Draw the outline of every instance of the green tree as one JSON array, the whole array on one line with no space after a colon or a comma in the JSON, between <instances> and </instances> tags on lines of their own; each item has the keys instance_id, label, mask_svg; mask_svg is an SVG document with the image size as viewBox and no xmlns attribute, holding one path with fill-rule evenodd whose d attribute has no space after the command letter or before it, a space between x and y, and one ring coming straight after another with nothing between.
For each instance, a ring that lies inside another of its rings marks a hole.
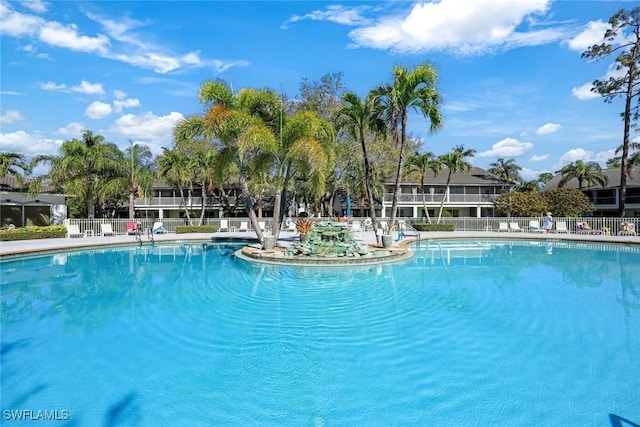
<instances>
[{"instance_id":1,"label":"green tree","mask_svg":"<svg viewBox=\"0 0 640 427\"><path fill-rule=\"evenodd\" d=\"M33 166L42 163L50 163L50 169L48 174L38 179L38 183L47 180L55 187L63 188L66 193L74 196L82 203L87 211L81 212L91 219L95 217L96 205L98 201L103 201L110 192L113 185L112 181L121 177L124 172L123 163L123 154L115 144L105 142L103 136L94 134L88 130L84 130L82 140L75 139L66 141L61 145L59 156L39 156L33 159Z\"/></svg>"},{"instance_id":2,"label":"green tree","mask_svg":"<svg viewBox=\"0 0 640 427\"><path fill-rule=\"evenodd\" d=\"M374 139L376 135L380 134L385 135L386 131L385 122L380 118L378 102L375 97L370 96L364 99L360 99L356 94L349 92L342 95L343 105L339 112L339 121L340 127L344 129L350 134L353 139L359 143L362 153L365 179L364 180L366 195L370 208L370 215L374 231L377 231L377 224L375 208L373 173L368 151L368 137Z\"/></svg>"},{"instance_id":3,"label":"green tree","mask_svg":"<svg viewBox=\"0 0 640 427\"><path fill-rule=\"evenodd\" d=\"M493 174L512 184L514 183L521 182L522 178L520 174L522 167L517 164L514 159L509 159L505 161L504 158L498 158L496 162L490 163L488 171Z\"/></svg>"},{"instance_id":4,"label":"green tree","mask_svg":"<svg viewBox=\"0 0 640 427\"><path fill-rule=\"evenodd\" d=\"M546 201L549 209L551 211L557 216L577 217L592 213L596 210L594 205L582 191L574 188L559 188L546 191L543 192L542 195Z\"/></svg>"},{"instance_id":5,"label":"green tree","mask_svg":"<svg viewBox=\"0 0 640 427\"><path fill-rule=\"evenodd\" d=\"M609 75L608 80L594 80L592 90L602 96L605 102L610 103L616 98L621 96L624 100L623 123L623 138L620 174L620 193L618 213L622 218L625 214L630 136L631 123L637 121L640 115L640 80L640 6L630 10L621 10L612 16L609 21L610 27L605 32L602 43L593 45L582 53L582 58L589 60L599 60L615 54L616 73Z\"/></svg>"},{"instance_id":6,"label":"green tree","mask_svg":"<svg viewBox=\"0 0 640 427\"><path fill-rule=\"evenodd\" d=\"M14 176L20 185L24 182L25 176L29 174L31 170L29 165L26 161L24 155L14 152L0 152L0 181L9 175Z\"/></svg>"},{"instance_id":7,"label":"green tree","mask_svg":"<svg viewBox=\"0 0 640 427\"><path fill-rule=\"evenodd\" d=\"M439 159L443 166L448 169L448 173L445 191L441 203L437 223L440 223L442 215L445 198L446 198L449 192L451 178L453 174L460 173L466 173L472 169L472 165L466 161L467 158L474 157L476 151L472 149L465 149L463 145L459 145L453 149L453 151L447 154L440 156Z\"/></svg>"},{"instance_id":8,"label":"green tree","mask_svg":"<svg viewBox=\"0 0 640 427\"><path fill-rule=\"evenodd\" d=\"M538 181L544 186L550 181L554 178L554 174L553 174L549 172L542 172L544 173L540 173L538 177Z\"/></svg>"},{"instance_id":9,"label":"green tree","mask_svg":"<svg viewBox=\"0 0 640 427\"><path fill-rule=\"evenodd\" d=\"M181 204L184 210L186 219L190 224L190 211L185 197L184 190L189 184L188 169L188 159L180 153L176 147L170 149L163 147L163 153L157 158L158 168L158 176L175 189L178 190L181 197Z\"/></svg>"},{"instance_id":10,"label":"green tree","mask_svg":"<svg viewBox=\"0 0 640 427\"><path fill-rule=\"evenodd\" d=\"M538 216L549 210L549 205L547 201L541 194L532 192L513 192L501 194L494 199L494 207L496 215L501 216L510 216L521 217Z\"/></svg>"},{"instance_id":11,"label":"green tree","mask_svg":"<svg viewBox=\"0 0 640 427\"><path fill-rule=\"evenodd\" d=\"M129 213L130 218L134 218L135 214L135 197L142 198L149 196L153 197L153 185L157 172L156 165L152 154L148 146L143 144L135 144L132 141L129 147L125 150L125 156L127 160L128 173Z\"/></svg>"},{"instance_id":12,"label":"green tree","mask_svg":"<svg viewBox=\"0 0 640 427\"><path fill-rule=\"evenodd\" d=\"M517 190L523 192L536 192L540 190L540 181L538 180L531 180L529 181L521 181L518 185Z\"/></svg>"},{"instance_id":13,"label":"green tree","mask_svg":"<svg viewBox=\"0 0 640 427\"><path fill-rule=\"evenodd\" d=\"M422 195L423 209L429 223L431 223L431 219L426 204L426 200L425 189L427 174L430 170L436 178L441 173L443 166L443 162L431 152L426 152L424 153L416 153L407 159L407 165L410 171L415 171L420 173L421 181L421 191Z\"/></svg>"},{"instance_id":14,"label":"green tree","mask_svg":"<svg viewBox=\"0 0 640 427\"><path fill-rule=\"evenodd\" d=\"M622 163L621 161L622 157L621 156L618 156L611 158L606 161L606 167L609 168L620 168Z\"/></svg>"},{"instance_id":15,"label":"green tree","mask_svg":"<svg viewBox=\"0 0 640 427\"><path fill-rule=\"evenodd\" d=\"M436 88L437 74L434 68L429 63L425 63L412 70L398 66L393 67L393 83L379 86L371 91L371 95L377 98L376 102L380 102L381 110L387 124L391 130L394 139L399 147L393 196L392 209L388 233L393 228L397 214L401 180L401 175L404 168L407 133L408 113L410 109L416 110L430 122L430 134L442 128L442 118L440 110L441 97Z\"/></svg>"},{"instance_id":16,"label":"green tree","mask_svg":"<svg viewBox=\"0 0 640 427\"><path fill-rule=\"evenodd\" d=\"M581 190L586 186L590 187L596 184L601 185L603 188L607 183L607 178L602 172L601 168L597 162L583 162L582 160L578 160L565 166L555 173L562 173L562 178L558 183L558 187L563 187L572 179L577 179L578 183L578 189Z\"/></svg>"}]
</instances>

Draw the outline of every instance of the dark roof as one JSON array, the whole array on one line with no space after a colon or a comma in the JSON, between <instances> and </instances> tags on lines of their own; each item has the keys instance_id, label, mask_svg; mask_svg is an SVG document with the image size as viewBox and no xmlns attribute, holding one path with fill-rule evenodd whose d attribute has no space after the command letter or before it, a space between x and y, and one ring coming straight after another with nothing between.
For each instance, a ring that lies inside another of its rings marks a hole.
<instances>
[{"instance_id":1,"label":"dark roof","mask_svg":"<svg viewBox=\"0 0 640 427\"><path fill-rule=\"evenodd\" d=\"M468 173L456 173L452 175L450 185L481 186L495 185L502 186L511 186L512 184L485 170L474 166ZM434 176L432 171L427 172L425 180L426 185L446 185L447 178L449 173L448 168L445 167L438 176ZM421 185L419 182L417 183L410 183L412 184ZM407 182L403 182L403 184L410 184Z\"/></svg>"},{"instance_id":2,"label":"dark roof","mask_svg":"<svg viewBox=\"0 0 640 427\"><path fill-rule=\"evenodd\" d=\"M27 192L29 184L29 180L25 179L23 184L20 186L16 177L12 175L7 175L6 177L0 180L0 190L4 191L19 192ZM40 193L57 193L54 188L44 182L41 186Z\"/></svg>"},{"instance_id":3,"label":"dark roof","mask_svg":"<svg viewBox=\"0 0 640 427\"><path fill-rule=\"evenodd\" d=\"M614 189L620 187L620 168L602 169L603 174L607 179L607 184L603 187L599 185L588 186L584 186L582 190L597 189ZM640 168L637 167L632 170L632 176L627 175L627 187L640 187ZM558 188L558 184L562 178L562 174L557 174L547 184L543 189L553 189ZM573 178L565 184L563 188L578 188L578 179Z\"/></svg>"}]
</instances>

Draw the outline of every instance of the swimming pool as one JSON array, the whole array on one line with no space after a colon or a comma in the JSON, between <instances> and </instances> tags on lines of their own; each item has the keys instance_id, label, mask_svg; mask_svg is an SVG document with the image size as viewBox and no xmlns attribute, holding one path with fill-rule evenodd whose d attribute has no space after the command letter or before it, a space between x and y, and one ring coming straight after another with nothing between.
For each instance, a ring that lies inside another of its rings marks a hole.
<instances>
[{"instance_id":1,"label":"swimming pool","mask_svg":"<svg viewBox=\"0 0 640 427\"><path fill-rule=\"evenodd\" d=\"M640 248L635 246L524 240L460 240L424 242L414 248L417 256L401 264L340 268L286 267L251 264L233 257L237 244L212 245L191 243L101 249L48 255L1 262L2 376L1 380L3 420L39 415L66 419L75 425L219 425L546 425L626 425L624 420L640 423Z\"/></svg>"}]
</instances>

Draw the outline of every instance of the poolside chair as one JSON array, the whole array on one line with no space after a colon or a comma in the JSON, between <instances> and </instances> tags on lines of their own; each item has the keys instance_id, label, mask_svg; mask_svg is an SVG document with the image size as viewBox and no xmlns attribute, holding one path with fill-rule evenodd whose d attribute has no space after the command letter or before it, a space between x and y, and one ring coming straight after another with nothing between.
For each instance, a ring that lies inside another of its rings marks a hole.
<instances>
[{"instance_id":1,"label":"poolside chair","mask_svg":"<svg viewBox=\"0 0 640 427\"><path fill-rule=\"evenodd\" d=\"M127 230L126 228L127 235L135 235L137 232L137 222L128 222L127 225Z\"/></svg>"},{"instance_id":2,"label":"poolside chair","mask_svg":"<svg viewBox=\"0 0 640 427\"><path fill-rule=\"evenodd\" d=\"M509 230L513 232L521 232L524 230L522 230L517 222L510 222L509 225Z\"/></svg>"},{"instance_id":3,"label":"poolside chair","mask_svg":"<svg viewBox=\"0 0 640 427\"><path fill-rule=\"evenodd\" d=\"M529 226L528 228L530 232L541 232L545 231L540 227L540 224L538 220L533 220L529 221Z\"/></svg>"},{"instance_id":4,"label":"poolside chair","mask_svg":"<svg viewBox=\"0 0 640 427\"><path fill-rule=\"evenodd\" d=\"M260 230L264 232L266 229L266 222L262 221L259 221L258 223Z\"/></svg>"},{"instance_id":5,"label":"poolside chair","mask_svg":"<svg viewBox=\"0 0 640 427\"><path fill-rule=\"evenodd\" d=\"M567 223L565 222L556 222L556 232L559 233L569 233L569 231L567 227Z\"/></svg>"},{"instance_id":6,"label":"poolside chair","mask_svg":"<svg viewBox=\"0 0 640 427\"><path fill-rule=\"evenodd\" d=\"M106 236L114 236L117 234L113 231L112 226L110 223L102 223L101 225L100 223L101 230L101 234L103 237Z\"/></svg>"},{"instance_id":7,"label":"poolside chair","mask_svg":"<svg viewBox=\"0 0 640 427\"><path fill-rule=\"evenodd\" d=\"M504 222L500 222L499 225L498 231L500 232L504 231L505 232L509 232L508 223Z\"/></svg>"},{"instance_id":8,"label":"poolside chair","mask_svg":"<svg viewBox=\"0 0 640 427\"><path fill-rule=\"evenodd\" d=\"M80 229L78 225L70 224L66 225L67 231L65 237L69 238L76 237L84 237L84 234L80 232Z\"/></svg>"},{"instance_id":9,"label":"poolside chair","mask_svg":"<svg viewBox=\"0 0 640 427\"><path fill-rule=\"evenodd\" d=\"M167 232L165 228L164 227L162 222L154 222L154 223L151 230L152 234L166 234Z\"/></svg>"},{"instance_id":10,"label":"poolside chair","mask_svg":"<svg viewBox=\"0 0 640 427\"><path fill-rule=\"evenodd\" d=\"M285 223L287 227L287 231L292 232L296 232L297 230L296 224L295 223L291 218L287 218L287 219Z\"/></svg>"},{"instance_id":11,"label":"poolside chair","mask_svg":"<svg viewBox=\"0 0 640 427\"><path fill-rule=\"evenodd\" d=\"M352 222L351 227L351 232L353 233L357 233L361 231L362 230L360 221L356 220Z\"/></svg>"},{"instance_id":12,"label":"poolside chair","mask_svg":"<svg viewBox=\"0 0 640 427\"><path fill-rule=\"evenodd\" d=\"M386 221L380 221L379 224L380 224L380 228L383 230L383 234L387 233L388 231L388 225Z\"/></svg>"},{"instance_id":13,"label":"poolside chair","mask_svg":"<svg viewBox=\"0 0 640 427\"><path fill-rule=\"evenodd\" d=\"M603 230L591 228L587 222L577 223L577 233L580 234L590 234L601 235L606 233Z\"/></svg>"},{"instance_id":14,"label":"poolside chair","mask_svg":"<svg viewBox=\"0 0 640 427\"><path fill-rule=\"evenodd\" d=\"M633 223L627 222L623 222L620 227L620 232L619 230L618 235L625 236L623 235L630 236L630 235L634 236L636 235L635 224Z\"/></svg>"},{"instance_id":15,"label":"poolside chair","mask_svg":"<svg viewBox=\"0 0 640 427\"><path fill-rule=\"evenodd\" d=\"M223 231L228 232L229 230L228 220L224 219L222 220L220 220L220 225L218 231L223 232Z\"/></svg>"},{"instance_id":16,"label":"poolside chair","mask_svg":"<svg viewBox=\"0 0 640 427\"><path fill-rule=\"evenodd\" d=\"M248 222L246 221L241 221L238 230L240 232L248 232Z\"/></svg>"}]
</instances>

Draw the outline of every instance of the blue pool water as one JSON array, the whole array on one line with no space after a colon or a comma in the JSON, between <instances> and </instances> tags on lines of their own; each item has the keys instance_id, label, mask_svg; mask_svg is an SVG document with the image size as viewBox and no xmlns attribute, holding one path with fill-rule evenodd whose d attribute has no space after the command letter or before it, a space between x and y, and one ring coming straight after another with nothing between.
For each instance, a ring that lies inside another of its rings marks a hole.
<instances>
[{"instance_id":1,"label":"blue pool water","mask_svg":"<svg viewBox=\"0 0 640 427\"><path fill-rule=\"evenodd\" d=\"M114 426L349 426L364 425L503 426L626 426L640 423L640 247L562 242L492 240L421 242L414 258L401 264L340 268L286 267L254 265L233 257L234 244L211 246L193 243L119 248L51 255L1 262L1 401L3 425L32 425L33 421L14 421L19 417L56 416L67 421L40 422L35 425Z\"/></svg>"}]
</instances>

